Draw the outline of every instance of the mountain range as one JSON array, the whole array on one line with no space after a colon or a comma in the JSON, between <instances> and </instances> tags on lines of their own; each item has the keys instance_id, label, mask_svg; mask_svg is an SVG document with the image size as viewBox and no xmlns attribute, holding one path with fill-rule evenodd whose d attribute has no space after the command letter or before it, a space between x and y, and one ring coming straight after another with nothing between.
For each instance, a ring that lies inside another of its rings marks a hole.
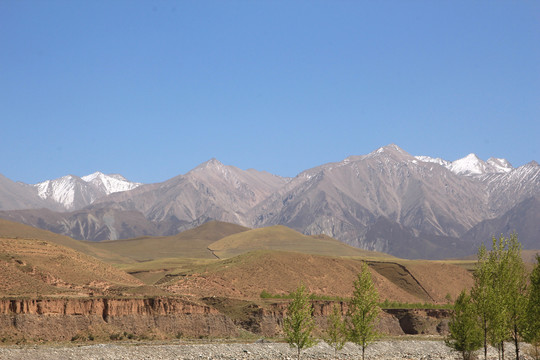
<instances>
[{"instance_id":1,"label":"mountain range","mask_svg":"<svg viewBox=\"0 0 540 360\"><path fill-rule=\"evenodd\" d=\"M133 183L118 175L94 174L82 177L71 175L33 185L14 182L0 175L0 217L42 228L83 240L99 241L146 236L173 235L211 220L219 220L255 228L274 225L284 225L308 235L324 234L356 247L384 252L404 258L441 258L471 255L481 242L490 242L491 237L516 231L524 248L540 248L540 165L533 161L515 169L506 159L491 158L484 162L473 154L452 162L426 156L413 156L392 143L363 156L351 156L339 162L325 164L302 172L291 179L252 169L244 170L211 159L185 174L160 183L148 184Z\"/></svg>"}]
</instances>

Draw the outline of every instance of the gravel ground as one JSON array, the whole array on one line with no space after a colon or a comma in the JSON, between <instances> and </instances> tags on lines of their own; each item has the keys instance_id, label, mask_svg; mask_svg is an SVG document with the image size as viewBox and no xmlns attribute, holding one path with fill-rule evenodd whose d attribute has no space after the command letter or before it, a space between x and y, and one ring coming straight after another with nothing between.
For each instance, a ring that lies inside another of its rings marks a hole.
<instances>
[{"instance_id":1,"label":"gravel ground","mask_svg":"<svg viewBox=\"0 0 540 360\"><path fill-rule=\"evenodd\" d=\"M199 344L170 344L158 345L150 343L140 344L102 344L79 346L58 346L42 345L8 346L0 347L0 359L13 360L23 359L56 360L62 359L93 360L115 360L119 359L134 360L174 359L205 360L213 359L220 360L231 360L235 359L252 360L256 359L275 360L296 360L296 350L283 343L270 343L264 342L247 344L235 343L229 344L221 343ZM446 347L442 341L418 340L386 340L376 342L366 349L366 359L388 360L397 359L446 360L460 359L460 355ZM302 352L302 359L334 359L333 349L323 342ZM361 349L353 344L347 344L338 354L338 359L361 359ZM507 351L507 359L514 359L513 347L509 344ZM489 354L489 359L497 359L497 353L491 348ZM528 356L522 359L530 359Z\"/></svg>"}]
</instances>

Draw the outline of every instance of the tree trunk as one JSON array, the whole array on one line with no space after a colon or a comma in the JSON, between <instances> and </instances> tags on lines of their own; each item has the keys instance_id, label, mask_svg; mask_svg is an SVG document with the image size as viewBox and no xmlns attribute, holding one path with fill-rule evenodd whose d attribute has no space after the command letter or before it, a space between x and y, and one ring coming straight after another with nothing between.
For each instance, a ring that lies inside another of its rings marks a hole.
<instances>
[{"instance_id":1,"label":"tree trunk","mask_svg":"<svg viewBox=\"0 0 540 360\"><path fill-rule=\"evenodd\" d=\"M487 327L485 319L484 322L484 360L487 360Z\"/></svg>"},{"instance_id":2,"label":"tree trunk","mask_svg":"<svg viewBox=\"0 0 540 360\"><path fill-rule=\"evenodd\" d=\"M518 334L518 330L516 324L514 324L514 338L515 346L516 356L516 360L519 360L519 347Z\"/></svg>"},{"instance_id":3,"label":"tree trunk","mask_svg":"<svg viewBox=\"0 0 540 360\"><path fill-rule=\"evenodd\" d=\"M502 354L502 360L504 360L504 341L501 341L501 348L502 352L501 350Z\"/></svg>"},{"instance_id":4,"label":"tree trunk","mask_svg":"<svg viewBox=\"0 0 540 360\"><path fill-rule=\"evenodd\" d=\"M301 350L299 346L298 348L297 355L297 359L300 360Z\"/></svg>"},{"instance_id":5,"label":"tree trunk","mask_svg":"<svg viewBox=\"0 0 540 360\"><path fill-rule=\"evenodd\" d=\"M365 350L365 346L362 346L362 360L364 360Z\"/></svg>"}]
</instances>

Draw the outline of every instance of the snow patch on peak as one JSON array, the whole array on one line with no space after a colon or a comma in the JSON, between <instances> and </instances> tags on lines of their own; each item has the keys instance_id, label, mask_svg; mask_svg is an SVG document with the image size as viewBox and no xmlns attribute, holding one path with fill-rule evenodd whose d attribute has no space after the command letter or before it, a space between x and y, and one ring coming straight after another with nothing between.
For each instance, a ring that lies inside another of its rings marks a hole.
<instances>
[{"instance_id":1,"label":"snow patch on peak","mask_svg":"<svg viewBox=\"0 0 540 360\"><path fill-rule=\"evenodd\" d=\"M62 205L65 209L69 210L87 205L91 203L98 198L112 193L134 189L142 184L128 181L122 176L117 174L111 175L107 175L100 172L96 172L81 178L73 175L67 175L54 180L49 180L33 185L37 188L38 194L42 199L50 199Z\"/></svg>"},{"instance_id":2,"label":"snow patch on peak","mask_svg":"<svg viewBox=\"0 0 540 360\"><path fill-rule=\"evenodd\" d=\"M486 173L487 164L482 160L478 158L476 154L472 153L465 157L454 161L450 164L449 169L453 172L459 175L480 175Z\"/></svg>"},{"instance_id":3,"label":"snow patch on peak","mask_svg":"<svg viewBox=\"0 0 540 360\"><path fill-rule=\"evenodd\" d=\"M389 144L378 149L371 154L380 154L386 152L393 152L397 151L397 152L405 154L406 152L398 146L395 144Z\"/></svg>"},{"instance_id":4,"label":"snow patch on peak","mask_svg":"<svg viewBox=\"0 0 540 360\"><path fill-rule=\"evenodd\" d=\"M436 163L443 166L457 175L470 176L476 176L488 174L507 173L514 169L512 165L506 159L490 158L487 162L482 160L475 154L471 153L463 158L451 162L440 158L434 158L427 156L415 156L415 158L423 162Z\"/></svg>"},{"instance_id":5,"label":"snow patch on peak","mask_svg":"<svg viewBox=\"0 0 540 360\"><path fill-rule=\"evenodd\" d=\"M513 170L514 169L510 162L508 160L500 158L493 158L493 157L488 159L487 164L493 167L496 171L497 172L503 173L507 173Z\"/></svg>"},{"instance_id":6,"label":"snow patch on peak","mask_svg":"<svg viewBox=\"0 0 540 360\"><path fill-rule=\"evenodd\" d=\"M68 209L73 208L77 189L81 187L81 183L84 184L84 181L78 177L71 175L67 175L54 180L48 180L34 185L38 190L38 195L43 199L51 199L56 202L61 204Z\"/></svg>"},{"instance_id":7,"label":"snow patch on peak","mask_svg":"<svg viewBox=\"0 0 540 360\"><path fill-rule=\"evenodd\" d=\"M447 167L452 163L448 161L441 158L434 158L427 156L415 156L416 159L423 162L434 163L438 164L442 166Z\"/></svg>"},{"instance_id":8,"label":"snow patch on peak","mask_svg":"<svg viewBox=\"0 0 540 360\"><path fill-rule=\"evenodd\" d=\"M109 175L98 172L82 177L81 179L88 183L93 185L96 187L106 195L118 192L124 191L131 190L143 184L137 183L131 182L126 179L122 175L116 174Z\"/></svg>"},{"instance_id":9,"label":"snow patch on peak","mask_svg":"<svg viewBox=\"0 0 540 360\"><path fill-rule=\"evenodd\" d=\"M99 178L102 176L104 176L104 174L98 171L91 174L84 176L81 177L81 179L87 182L90 182L97 178Z\"/></svg>"},{"instance_id":10,"label":"snow patch on peak","mask_svg":"<svg viewBox=\"0 0 540 360\"><path fill-rule=\"evenodd\" d=\"M452 162L448 168L453 172L459 175L465 175L470 176L499 173L508 173L514 169L510 163L506 159L490 158L487 162L480 159L474 154L470 154L463 158Z\"/></svg>"}]
</instances>

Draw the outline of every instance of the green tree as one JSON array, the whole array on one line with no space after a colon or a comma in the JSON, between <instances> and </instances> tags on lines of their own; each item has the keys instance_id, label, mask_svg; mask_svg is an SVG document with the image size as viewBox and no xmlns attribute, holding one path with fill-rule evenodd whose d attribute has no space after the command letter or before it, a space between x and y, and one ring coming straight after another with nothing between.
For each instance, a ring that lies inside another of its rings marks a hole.
<instances>
[{"instance_id":1,"label":"green tree","mask_svg":"<svg viewBox=\"0 0 540 360\"><path fill-rule=\"evenodd\" d=\"M484 355L487 359L487 340L499 350L499 357L504 358L504 342L510 339L514 341L516 352L516 359L519 359L519 341L523 333L525 324L525 314L526 300L525 295L526 285L525 268L521 256L521 247L515 233L508 238L502 236L498 238L493 237L492 250L488 252L483 244L478 251L478 262L474 274L475 283L471 291L471 296L475 305L479 321L483 332L484 348Z\"/></svg>"},{"instance_id":2,"label":"green tree","mask_svg":"<svg viewBox=\"0 0 540 360\"><path fill-rule=\"evenodd\" d=\"M504 359L504 341L510 339L510 325L508 311L508 297L505 287L509 285L510 279L509 266L506 248L507 248L507 239L502 236L499 238L492 237L492 249L488 254L487 261L489 265L490 272L491 302L492 305L491 310L488 333L491 345L498 349L499 357Z\"/></svg>"},{"instance_id":3,"label":"green tree","mask_svg":"<svg viewBox=\"0 0 540 360\"><path fill-rule=\"evenodd\" d=\"M517 238L517 234L513 233L506 241L506 247L501 260L501 267L504 274L503 279L505 280L500 289L503 296L508 322L510 338L514 341L516 360L519 360L519 343L525 331L526 323L526 313L527 301L526 290L527 286L525 266L521 256L521 246Z\"/></svg>"},{"instance_id":4,"label":"green tree","mask_svg":"<svg viewBox=\"0 0 540 360\"><path fill-rule=\"evenodd\" d=\"M540 255L536 255L536 263L534 268L530 275L530 286L528 290L526 313L526 325L524 335L524 339L534 347L535 351L535 358L540 360L540 354L539 350L540 344Z\"/></svg>"},{"instance_id":5,"label":"green tree","mask_svg":"<svg viewBox=\"0 0 540 360\"><path fill-rule=\"evenodd\" d=\"M365 351L366 347L378 337L378 333L375 328L378 317L381 310L378 304L379 300L379 296L377 291L374 286L369 269L366 263L363 263L360 273L354 283L354 289L348 312L348 325L349 339L354 343L362 347L362 359L364 359Z\"/></svg>"},{"instance_id":6,"label":"green tree","mask_svg":"<svg viewBox=\"0 0 540 360\"><path fill-rule=\"evenodd\" d=\"M297 356L299 360L303 349L308 348L316 344L316 342L312 335L313 330L315 326L312 315L313 309L304 285L302 283L292 294L292 300L288 307L286 316L284 320L283 326L285 334L285 339L291 347L297 347Z\"/></svg>"},{"instance_id":7,"label":"green tree","mask_svg":"<svg viewBox=\"0 0 540 360\"><path fill-rule=\"evenodd\" d=\"M491 280L492 272L490 268L491 264L487 261L488 255L485 245L483 243L479 249L477 255L477 263L473 274L474 282L473 288L471 290L471 297L475 306L475 309L482 332L483 345L484 349L484 359L487 359L487 351L490 328L494 310L493 294L493 290L491 286Z\"/></svg>"},{"instance_id":8,"label":"green tree","mask_svg":"<svg viewBox=\"0 0 540 360\"><path fill-rule=\"evenodd\" d=\"M476 310L470 296L463 290L456 300L453 309L452 317L449 323L450 335L445 341L446 345L456 350L461 352L464 360L469 360L474 359L474 352L482 347L483 343L483 338L482 329L477 320Z\"/></svg>"},{"instance_id":9,"label":"green tree","mask_svg":"<svg viewBox=\"0 0 540 360\"><path fill-rule=\"evenodd\" d=\"M327 327L325 336L325 340L334 350L334 357L338 358L337 357L337 352L343 348L347 340L347 330L346 325L342 317L342 312L340 307L334 304L332 312L328 318L327 323Z\"/></svg>"}]
</instances>

